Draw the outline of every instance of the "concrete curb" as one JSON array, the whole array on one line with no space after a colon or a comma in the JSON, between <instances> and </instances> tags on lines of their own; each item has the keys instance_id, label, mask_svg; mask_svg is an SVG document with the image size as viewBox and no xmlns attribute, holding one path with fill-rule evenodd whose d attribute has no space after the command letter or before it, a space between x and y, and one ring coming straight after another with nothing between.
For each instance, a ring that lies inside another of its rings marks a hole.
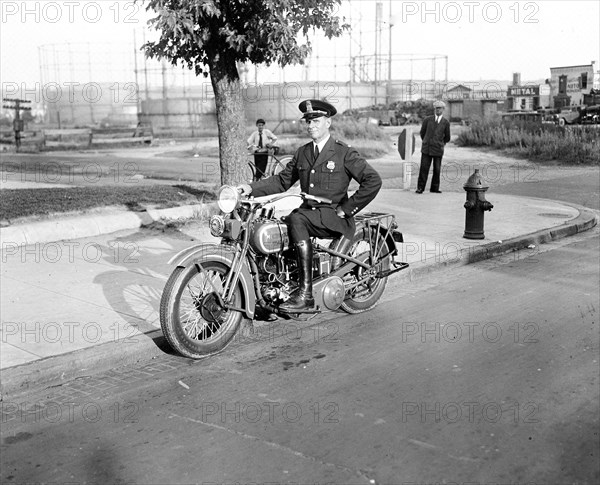
<instances>
[{"instance_id":1,"label":"concrete curb","mask_svg":"<svg viewBox=\"0 0 600 485\"><path fill-rule=\"evenodd\" d=\"M408 282L423 278L431 273L469 264L488 259L505 254L526 249L530 246L546 243L584 232L596 226L600 220L600 216L588 208L573 204L563 203L578 210L580 215L561 225L535 231L531 233L515 237L499 242L493 242L467 249L462 249L455 259L439 262L426 263L417 266L413 264L408 270L398 273L394 283Z\"/></svg>"},{"instance_id":2,"label":"concrete curb","mask_svg":"<svg viewBox=\"0 0 600 485\"><path fill-rule=\"evenodd\" d=\"M151 209L141 212L111 210L100 213L75 216L4 227L0 228L0 238L4 244L10 243L18 246L23 245L54 242L64 240L98 236L122 230L133 229L161 220L189 219L203 213L211 213L218 206L214 203L187 205L164 209Z\"/></svg>"},{"instance_id":3,"label":"concrete curb","mask_svg":"<svg viewBox=\"0 0 600 485\"><path fill-rule=\"evenodd\" d=\"M141 362L146 362L166 353L173 353L159 329L133 337L140 340L133 343L122 340L113 341L55 356L48 357L24 364L3 369L0 374L0 400L5 401L10 398L33 391L38 391L48 387L60 385L74 379L93 375L107 371L112 368L116 368Z\"/></svg>"},{"instance_id":4,"label":"concrete curb","mask_svg":"<svg viewBox=\"0 0 600 485\"><path fill-rule=\"evenodd\" d=\"M160 330L154 330L140 335L141 341L132 345L121 340L114 341L8 368L1 371L0 399L5 400L31 391L62 384L76 378L97 374L110 369L141 362L146 362L166 353L173 353L164 338ZM423 264L401 272L394 276L390 282L395 285L423 278L433 273L491 258L509 252L527 248L531 244L541 244L571 236L589 230L598 224L599 216L587 208L570 204L566 204L579 210L579 216L561 225L519 236L500 242L494 242L479 246L474 250L463 250L457 258L451 261Z\"/></svg>"}]
</instances>

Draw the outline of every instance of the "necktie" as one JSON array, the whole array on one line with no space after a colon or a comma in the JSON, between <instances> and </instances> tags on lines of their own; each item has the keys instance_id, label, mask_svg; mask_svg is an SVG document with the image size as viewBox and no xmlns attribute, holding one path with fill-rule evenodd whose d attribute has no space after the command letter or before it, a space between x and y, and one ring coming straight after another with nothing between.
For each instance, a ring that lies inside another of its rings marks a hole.
<instances>
[{"instance_id":1,"label":"necktie","mask_svg":"<svg viewBox=\"0 0 600 485\"><path fill-rule=\"evenodd\" d=\"M313 163L316 162L317 159L319 155L319 149L318 145L315 144L314 147L314 154Z\"/></svg>"},{"instance_id":2,"label":"necktie","mask_svg":"<svg viewBox=\"0 0 600 485\"><path fill-rule=\"evenodd\" d=\"M262 133L260 133L259 136L259 145L258 143L259 148L262 148L263 146Z\"/></svg>"}]
</instances>

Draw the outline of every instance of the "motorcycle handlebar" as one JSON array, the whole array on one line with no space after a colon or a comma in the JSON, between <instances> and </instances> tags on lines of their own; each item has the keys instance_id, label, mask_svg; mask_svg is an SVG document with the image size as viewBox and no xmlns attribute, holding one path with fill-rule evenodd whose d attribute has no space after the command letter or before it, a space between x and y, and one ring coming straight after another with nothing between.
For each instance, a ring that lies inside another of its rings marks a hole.
<instances>
[{"instance_id":1,"label":"motorcycle handlebar","mask_svg":"<svg viewBox=\"0 0 600 485\"><path fill-rule=\"evenodd\" d=\"M256 201L252 197L248 198L243 198L243 202L248 203L254 205L263 205L276 202L277 201L287 197L300 197L305 200L310 200L319 203L329 204L333 204L332 200L324 197L316 196L308 194L302 192L299 194L282 194L261 202Z\"/></svg>"},{"instance_id":2,"label":"motorcycle handlebar","mask_svg":"<svg viewBox=\"0 0 600 485\"><path fill-rule=\"evenodd\" d=\"M311 200L317 202L329 204L332 204L333 202L332 200L324 197L316 196L304 193L301 193L301 196L306 200Z\"/></svg>"}]
</instances>

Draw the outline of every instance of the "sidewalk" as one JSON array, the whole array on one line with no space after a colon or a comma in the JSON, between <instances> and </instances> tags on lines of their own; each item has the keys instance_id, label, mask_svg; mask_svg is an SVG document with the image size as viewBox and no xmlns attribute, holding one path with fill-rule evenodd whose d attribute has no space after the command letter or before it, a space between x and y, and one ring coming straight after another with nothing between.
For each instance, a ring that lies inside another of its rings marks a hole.
<instances>
[{"instance_id":1,"label":"sidewalk","mask_svg":"<svg viewBox=\"0 0 600 485\"><path fill-rule=\"evenodd\" d=\"M148 360L170 350L163 341L158 314L161 291L171 270L167 262L176 252L199 241L213 240L205 226L181 231L139 231L141 216L130 213L108 213L54 221L42 230L13 227L0 229L2 263L1 352L0 361L2 397L63 382L70 379L142 360ZM384 189L366 210L394 212L405 241L399 248L398 260L409 262L411 268L390 277L407 281L453 265L465 264L510 251L521 251L522 257L533 254L538 244L588 230L597 223L597 216L591 210L549 200L485 194L495 208L485 214L485 240L463 239L465 216L465 193L421 194L394 189ZM190 217L189 207L170 211L169 217ZM299 199L285 199L277 209L291 208ZM93 227L87 238L60 240L81 237L81 227ZM155 219L166 214L144 215Z\"/></svg>"}]
</instances>

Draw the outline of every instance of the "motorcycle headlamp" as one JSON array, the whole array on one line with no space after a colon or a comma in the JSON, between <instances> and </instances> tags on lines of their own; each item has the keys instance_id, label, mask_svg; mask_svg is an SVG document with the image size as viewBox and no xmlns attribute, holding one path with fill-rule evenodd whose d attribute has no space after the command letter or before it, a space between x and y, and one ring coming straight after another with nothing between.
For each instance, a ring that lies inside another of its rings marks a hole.
<instances>
[{"instance_id":1,"label":"motorcycle headlamp","mask_svg":"<svg viewBox=\"0 0 600 485\"><path fill-rule=\"evenodd\" d=\"M217 196L217 202L219 209L223 212L227 214L232 212L238 207L240 200L240 195L238 191L235 187L226 185L219 189Z\"/></svg>"}]
</instances>

